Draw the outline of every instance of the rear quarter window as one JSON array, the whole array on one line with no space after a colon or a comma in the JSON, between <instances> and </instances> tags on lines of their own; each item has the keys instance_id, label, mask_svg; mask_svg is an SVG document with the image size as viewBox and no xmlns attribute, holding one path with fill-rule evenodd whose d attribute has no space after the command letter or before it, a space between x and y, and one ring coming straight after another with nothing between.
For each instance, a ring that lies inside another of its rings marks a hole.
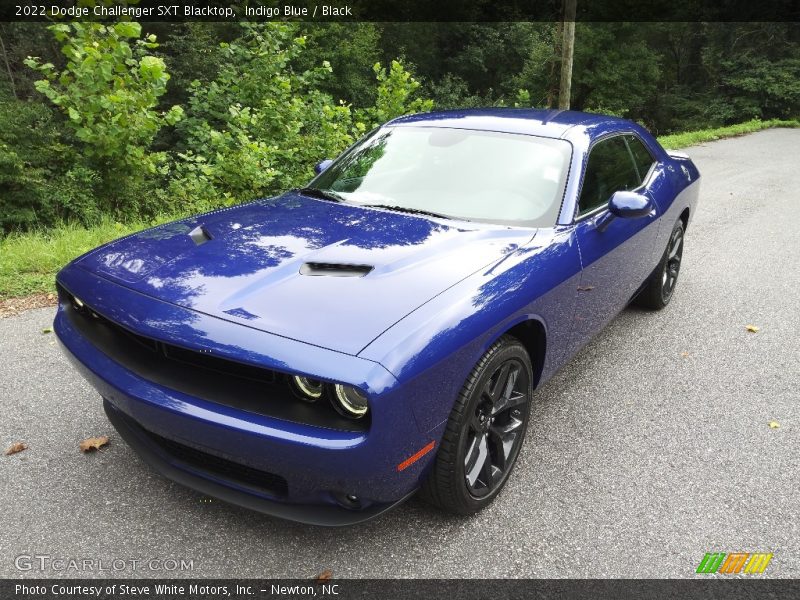
<instances>
[{"instance_id":1,"label":"rear quarter window","mask_svg":"<svg viewBox=\"0 0 800 600\"><path fill-rule=\"evenodd\" d=\"M644 181L655 161L649 151L640 139L634 135L625 136L637 170L640 181Z\"/></svg>"}]
</instances>

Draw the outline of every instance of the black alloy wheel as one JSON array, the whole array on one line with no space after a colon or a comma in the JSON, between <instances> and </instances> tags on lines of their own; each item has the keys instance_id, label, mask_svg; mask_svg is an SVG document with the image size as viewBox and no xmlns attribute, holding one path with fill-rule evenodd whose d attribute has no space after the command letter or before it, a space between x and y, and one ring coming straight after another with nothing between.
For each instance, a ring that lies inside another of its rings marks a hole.
<instances>
[{"instance_id":1,"label":"black alloy wheel","mask_svg":"<svg viewBox=\"0 0 800 600\"><path fill-rule=\"evenodd\" d=\"M533 391L533 373L529 357L523 345L513 337L503 336L482 357L469 376L452 411L431 473L422 490L422 497L448 511L460 514L472 514L488 505L500 491L508 479L521 449L530 416L531 399Z\"/></svg>"},{"instance_id":2,"label":"black alloy wheel","mask_svg":"<svg viewBox=\"0 0 800 600\"><path fill-rule=\"evenodd\" d=\"M683 255L685 227L682 220L678 220L673 229L665 250L659 263L646 282L642 290L635 299L635 303L646 308L659 310L667 306L673 295L680 271Z\"/></svg>"},{"instance_id":3,"label":"black alloy wheel","mask_svg":"<svg viewBox=\"0 0 800 600\"><path fill-rule=\"evenodd\" d=\"M523 411L530 400L528 393L529 381L523 364L517 358L512 358L499 365L484 386L478 406L468 423L468 430L464 440L464 469L467 488L473 497L481 498L491 493L504 479L518 453L522 435Z\"/></svg>"},{"instance_id":4,"label":"black alloy wheel","mask_svg":"<svg viewBox=\"0 0 800 600\"><path fill-rule=\"evenodd\" d=\"M675 287L679 273L683 250L683 228L679 227L674 230L669 243L667 253L667 259L664 264L661 285L661 293L664 304L668 303L671 297Z\"/></svg>"}]
</instances>

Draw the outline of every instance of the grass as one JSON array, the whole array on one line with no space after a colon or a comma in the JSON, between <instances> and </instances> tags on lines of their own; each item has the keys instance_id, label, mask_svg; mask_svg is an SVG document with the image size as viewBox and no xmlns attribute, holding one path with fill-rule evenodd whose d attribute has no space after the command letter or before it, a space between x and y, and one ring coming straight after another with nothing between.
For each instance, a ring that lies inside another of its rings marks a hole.
<instances>
[{"instance_id":1,"label":"grass","mask_svg":"<svg viewBox=\"0 0 800 600\"><path fill-rule=\"evenodd\" d=\"M23 233L13 233L0 240L0 299L54 291L54 275L63 266L76 257L104 243L142 229L149 227L152 223L143 221L121 224L106 218L97 225L90 228L74 224L62 224L46 231L34 231ZM168 220L163 218L158 221Z\"/></svg>"},{"instance_id":2,"label":"grass","mask_svg":"<svg viewBox=\"0 0 800 600\"><path fill-rule=\"evenodd\" d=\"M800 127L800 120L782 120L776 119L763 121L756 119L746 122L729 126L668 135L659 137L658 141L664 148L679 149L702 143L746 134L773 127Z\"/></svg>"},{"instance_id":3,"label":"grass","mask_svg":"<svg viewBox=\"0 0 800 600\"><path fill-rule=\"evenodd\" d=\"M45 231L34 231L23 233L14 233L0 239L0 300L54 290L54 275L63 266L79 255L106 242L161 222L166 222L174 217L163 216L153 221L141 221L121 224L108 219L90 228L72 224L63 224ZM800 122L776 120L762 121L755 120L725 127L661 136L658 141L666 148L677 149L701 143L745 134L773 127L800 127Z\"/></svg>"}]
</instances>

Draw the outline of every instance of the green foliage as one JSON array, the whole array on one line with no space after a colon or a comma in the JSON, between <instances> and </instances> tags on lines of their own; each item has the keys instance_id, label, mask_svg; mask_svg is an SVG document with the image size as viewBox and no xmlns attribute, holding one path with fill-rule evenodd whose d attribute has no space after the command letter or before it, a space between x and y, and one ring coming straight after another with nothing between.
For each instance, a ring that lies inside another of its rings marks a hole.
<instances>
[{"instance_id":1,"label":"green foliage","mask_svg":"<svg viewBox=\"0 0 800 600\"><path fill-rule=\"evenodd\" d=\"M53 291L55 273L69 261L99 245L158 223L168 221L171 217L162 216L152 220L136 220L123 224L105 216L89 228L73 223L60 223L46 230L39 229L21 233L13 233L0 240L0 299L36 293Z\"/></svg>"},{"instance_id":2,"label":"green foliage","mask_svg":"<svg viewBox=\"0 0 800 600\"><path fill-rule=\"evenodd\" d=\"M530 92L526 89L521 89L517 91L516 97L514 103L514 108L525 108L531 106L531 99Z\"/></svg>"},{"instance_id":3,"label":"green foliage","mask_svg":"<svg viewBox=\"0 0 800 600\"><path fill-rule=\"evenodd\" d=\"M662 136L658 138L659 143L666 148L677 149L715 140L742 135L773 127L784 127L795 128L800 127L800 120L784 120L776 119L764 121L755 119L750 121L729 126Z\"/></svg>"},{"instance_id":4,"label":"green foliage","mask_svg":"<svg viewBox=\"0 0 800 600\"><path fill-rule=\"evenodd\" d=\"M634 119L643 114L649 99L656 95L661 68L659 56L640 35L641 23L612 23L597 27L589 23L578 23L576 27L576 40L572 98L574 105L580 109L604 109Z\"/></svg>"},{"instance_id":5,"label":"green foliage","mask_svg":"<svg viewBox=\"0 0 800 600\"><path fill-rule=\"evenodd\" d=\"M392 119L406 114L431 111L433 104L433 100L415 97L421 84L404 67L400 61L392 60L388 71L378 63L373 64L373 68L378 84L375 106L364 110L359 113L365 120L370 120L373 127Z\"/></svg>"},{"instance_id":6,"label":"green foliage","mask_svg":"<svg viewBox=\"0 0 800 600\"><path fill-rule=\"evenodd\" d=\"M377 63L374 68L378 82L375 107L352 111L350 105L337 101L319 89L333 71L329 63L302 69L306 39L293 24L266 24L242 24L243 35L232 42L221 44L219 51L226 58L215 79L205 84L193 82L186 118L178 127L186 139L185 150L180 153L165 198L199 209L251 199L303 184L313 176L312 166L321 159L336 156L366 130L365 122L372 124L404 114L430 109L432 102L413 97L420 84L395 60L388 72Z\"/></svg>"},{"instance_id":7,"label":"green foliage","mask_svg":"<svg viewBox=\"0 0 800 600\"><path fill-rule=\"evenodd\" d=\"M738 111L729 117L733 119L742 118L746 113L759 118L787 118L800 113L800 58L786 58L773 62L760 61L752 56L742 56L729 60L723 61L724 72L722 76L722 83L737 100Z\"/></svg>"},{"instance_id":8,"label":"green foliage","mask_svg":"<svg viewBox=\"0 0 800 600\"><path fill-rule=\"evenodd\" d=\"M179 129L185 137L186 151L178 154L174 177L168 189L170 195L198 208L252 199L293 185L310 177L312 165L322 157L336 154L353 140L350 107L344 104L338 104L317 89L317 84L331 72L328 64L298 72L292 66L305 48L306 38L297 35L297 27L287 24L242 24L243 36L231 42L221 44L219 51L226 59L217 76L207 84L193 82L186 117Z\"/></svg>"},{"instance_id":9,"label":"green foliage","mask_svg":"<svg viewBox=\"0 0 800 600\"><path fill-rule=\"evenodd\" d=\"M380 29L377 24L365 22L353 22L349 23L316 23L304 24L303 35L308 39L302 55L295 61L302 70L310 69L327 61L331 67L333 75L320 81L318 85L320 90L335 99L341 99L355 107L362 108L374 105L376 96L375 83L372 66L381 60L380 37Z\"/></svg>"},{"instance_id":10,"label":"green foliage","mask_svg":"<svg viewBox=\"0 0 800 600\"><path fill-rule=\"evenodd\" d=\"M89 223L98 213L98 203L94 194L92 181L75 181L81 174L70 172L70 165L74 164L78 156L53 112L44 104L0 96L0 231L16 228L26 228L36 223L51 223L61 219L74 219ZM87 180L92 178L89 174L84 174Z\"/></svg>"},{"instance_id":11,"label":"green foliage","mask_svg":"<svg viewBox=\"0 0 800 600\"><path fill-rule=\"evenodd\" d=\"M88 22L59 23L49 27L67 60L65 68L59 71L51 62L42 63L36 58L27 58L25 64L41 73L45 78L35 82L36 89L43 94L68 117L67 124L84 145L82 150L88 159L96 161L107 174L116 174L120 171L137 174L155 173L159 157L148 152L148 145L163 125L176 123L182 117L182 109L176 105L166 112L156 110L158 98L165 93L169 77L163 60L146 52L157 47L154 35L141 41L141 26L136 22L124 21L111 25Z\"/></svg>"}]
</instances>

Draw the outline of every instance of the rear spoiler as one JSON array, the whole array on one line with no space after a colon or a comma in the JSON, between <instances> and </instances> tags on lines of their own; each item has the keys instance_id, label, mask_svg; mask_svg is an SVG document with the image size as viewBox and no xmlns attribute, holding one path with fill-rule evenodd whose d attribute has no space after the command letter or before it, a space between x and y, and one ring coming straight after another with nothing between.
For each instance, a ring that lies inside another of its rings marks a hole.
<instances>
[{"instance_id":1,"label":"rear spoiler","mask_svg":"<svg viewBox=\"0 0 800 600\"><path fill-rule=\"evenodd\" d=\"M672 158L682 160L691 160L688 154L682 151L669 149L665 149L666 153Z\"/></svg>"}]
</instances>

